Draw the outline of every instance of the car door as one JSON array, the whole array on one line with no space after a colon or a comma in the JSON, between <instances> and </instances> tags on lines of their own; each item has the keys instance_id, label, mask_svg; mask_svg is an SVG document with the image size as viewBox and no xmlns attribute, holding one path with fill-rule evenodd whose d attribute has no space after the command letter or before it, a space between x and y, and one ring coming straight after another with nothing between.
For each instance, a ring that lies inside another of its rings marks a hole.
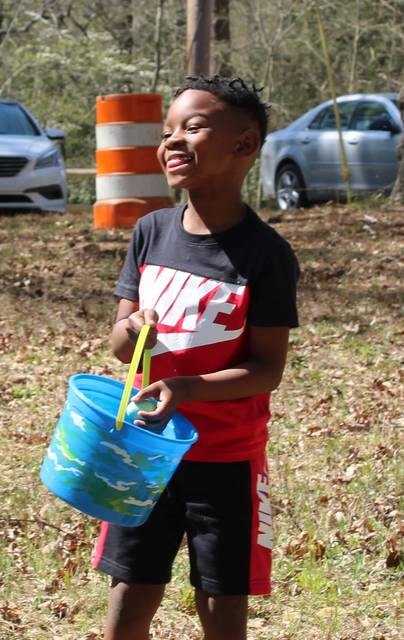
<instances>
[{"instance_id":1,"label":"car door","mask_svg":"<svg viewBox=\"0 0 404 640\"><path fill-rule=\"evenodd\" d=\"M302 150L306 163L305 177L308 188L315 192L333 195L339 191L344 191L345 187L341 169L340 145L333 104L329 104L318 113L305 131L301 132L300 141ZM357 103L357 100L346 100L338 103L342 131L344 137Z\"/></svg>"},{"instance_id":2,"label":"car door","mask_svg":"<svg viewBox=\"0 0 404 640\"><path fill-rule=\"evenodd\" d=\"M352 118L350 129L346 135L346 140L349 156L351 175L351 187L356 191L368 191L388 188L393 185L397 174L398 164L396 149L400 135L398 131L399 127L384 102L375 99L359 100ZM391 129L396 130L394 134Z\"/></svg>"}]
</instances>

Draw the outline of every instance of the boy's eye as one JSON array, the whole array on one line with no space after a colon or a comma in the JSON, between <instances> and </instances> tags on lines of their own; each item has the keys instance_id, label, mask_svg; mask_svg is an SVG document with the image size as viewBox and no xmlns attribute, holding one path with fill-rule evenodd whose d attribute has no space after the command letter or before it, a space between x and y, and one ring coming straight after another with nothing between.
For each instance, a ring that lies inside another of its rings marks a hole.
<instances>
[{"instance_id":1,"label":"boy's eye","mask_svg":"<svg viewBox=\"0 0 404 640\"><path fill-rule=\"evenodd\" d=\"M163 132L161 136L161 139L164 140L168 139L172 134L171 133L171 132L166 131L168 132Z\"/></svg>"},{"instance_id":2,"label":"boy's eye","mask_svg":"<svg viewBox=\"0 0 404 640\"><path fill-rule=\"evenodd\" d=\"M199 131L200 127L201 126L194 124L190 124L192 125L188 125L186 131L191 133Z\"/></svg>"}]
</instances>

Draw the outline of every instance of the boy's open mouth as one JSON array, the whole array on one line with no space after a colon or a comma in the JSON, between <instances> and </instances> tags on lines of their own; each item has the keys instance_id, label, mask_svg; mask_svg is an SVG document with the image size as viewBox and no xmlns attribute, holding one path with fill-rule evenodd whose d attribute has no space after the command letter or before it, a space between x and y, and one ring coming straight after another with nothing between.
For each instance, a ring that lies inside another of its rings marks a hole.
<instances>
[{"instance_id":1,"label":"boy's open mouth","mask_svg":"<svg viewBox=\"0 0 404 640\"><path fill-rule=\"evenodd\" d=\"M166 168L168 172L180 171L192 161L192 157L190 155L182 154L171 154L166 162Z\"/></svg>"}]
</instances>

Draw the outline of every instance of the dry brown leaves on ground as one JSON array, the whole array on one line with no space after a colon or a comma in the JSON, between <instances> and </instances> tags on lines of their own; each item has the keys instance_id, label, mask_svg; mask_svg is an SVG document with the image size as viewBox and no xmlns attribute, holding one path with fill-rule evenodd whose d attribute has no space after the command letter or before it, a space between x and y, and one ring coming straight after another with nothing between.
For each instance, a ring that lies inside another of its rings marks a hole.
<instances>
[{"instance_id":1,"label":"dry brown leaves on ground","mask_svg":"<svg viewBox=\"0 0 404 640\"><path fill-rule=\"evenodd\" d=\"M295 248L302 268L299 295L301 328L292 332L289 361L280 390L273 394L268 455L272 477L276 533L274 556L274 591L271 599L252 598L249 631L250 640L398 640L402 626L400 618L400 577L403 529L400 518L402 415L402 261L402 212L385 204L377 209L326 207L285 214L274 226ZM116 304L111 293L124 256L130 230L93 230L90 212L78 211L65 215L2 215L0 221L0 405L1 416L0 640L100 640L109 582L90 568L90 557L98 532L98 524L59 502L39 483L38 472L48 442L64 402L68 377L81 371L125 379L127 369L110 354L109 335ZM189 582L185 548L177 559L173 580L150 636L156 640L195 640L201 637ZM274 212L262 211L262 219L269 220Z\"/></svg>"}]
</instances>

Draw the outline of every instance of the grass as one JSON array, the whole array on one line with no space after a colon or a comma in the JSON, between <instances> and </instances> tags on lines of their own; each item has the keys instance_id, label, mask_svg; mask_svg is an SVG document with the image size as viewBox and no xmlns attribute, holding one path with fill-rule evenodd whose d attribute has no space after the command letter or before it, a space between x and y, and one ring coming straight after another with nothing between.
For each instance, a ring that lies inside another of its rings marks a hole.
<instances>
[{"instance_id":1,"label":"grass","mask_svg":"<svg viewBox=\"0 0 404 640\"><path fill-rule=\"evenodd\" d=\"M283 216L276 228L294 245L303 269L299 294L301 328L293 332L288 366L280 389L273 396L268 453L272 478L276 531L274 558L274 590L271 598L251 598L250 640L397 640L401 637L400 582L402 570L400 495L402 484L401 436L402 432L400 278L400 242L402 211L368 202L365 209L356 204L349 209L341 206L318 208ZM109 579L91 569L90 560L99 525L51 496L38 480L39 468L65 398L68 376L82 371L124 379L127 368L111 356L108 337L116 306L111 292L123 258L130 231L122 230L93 231L89 212L76 209L74 213L59 215L2 215L0 229L0 413L1 417L0 502L0 640L101 640ZM201 638L189 582L186 550L182 548L177 558L173 580L153 626L152 639Z\"/></svg>"}]
</instances>

